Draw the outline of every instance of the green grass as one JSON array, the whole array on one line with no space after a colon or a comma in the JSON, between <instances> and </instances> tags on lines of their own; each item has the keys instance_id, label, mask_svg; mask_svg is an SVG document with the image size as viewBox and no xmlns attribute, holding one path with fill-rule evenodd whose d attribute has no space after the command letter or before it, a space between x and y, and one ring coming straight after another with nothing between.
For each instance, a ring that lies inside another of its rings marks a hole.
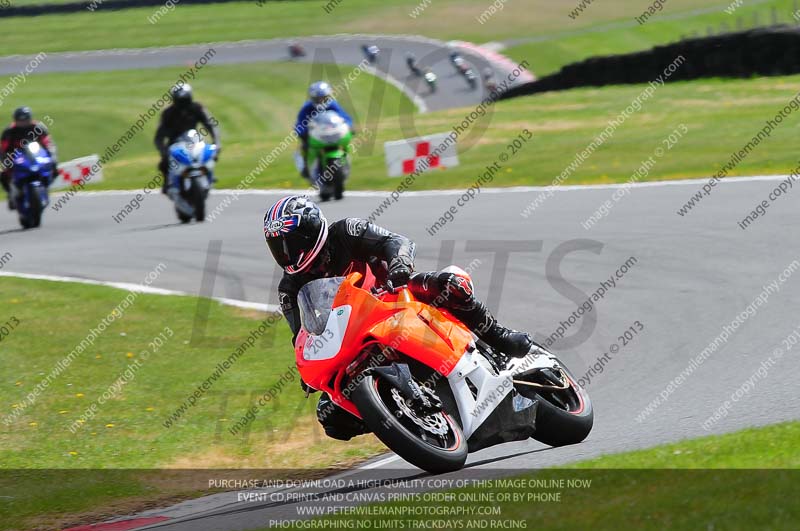
<instances>
[{"instance_id":1,"label":"green grass","mask_svg":"<svg viewBox=\"0 0 800 531\"><path fill-rule=\"evenodd\" d=\"M414 18L409 14L421 4L420 0L390 0L383 2L368 0L343 0L327 14L323 8L328 2L321 0L303 0L290 2L269 2L259 7L255 1L204 5L179 5L153 25L147 19L157 7L40 16L36 18L37 28L51 36L44 42L31 42L23 24L18 24L12 19L0 19L5 54L139 47L299 36L327 33L384 33L425 35L446 40L462 39L480 43L488 41L530 37L556 39L533 48L535 64L547 65L555 59L576 57L576 47L587 53L618 52L665 39L675 39L685 32L696 30L704 33L708 24L718 26L723 20L733 27L737 16L751 17L754 10L760 12L760 23L769 21L769 5L779 6L782 20L788 20L791 3L787 0L774 0L751 7L746 4L731 16L722 11L730 2L716 1L711 4L717 11L706 15L693 15L699 4L691 0L671 0L665 4L664 11L640 28L632 19L652 4L651 0L606 0L592 4L579 16L573 19L567 15L579 4L578 0L555 2L548 0L506 1L502 9L481 24L478 19L491 3L484 0L436 0ZM569 34L604 28L609 23L614 29L573 39ZM671 22L658 21L673 16L689 17ZM635 27L618 28L620 23L633 23Z\"/></svg>"},{"instance_id":2,"label":"green grass","mask_svg":"<svg viewBox=\"0 0 800 531\"><path fill-rule=\"evenodd\" d=\"M577 28L571 24L559 25L559 31L553 34L532 34L541 41L520 44L506 49L503 53L519 61L528 60L530 64L529 69L540 76L554 72L567 64L595 56L635 52L677 41L683 36L697 35L705 37L710 27L715 34L725 31L733 31L738 27L747 28L769 24L772 20L772 8L775 8L778 22L792 24L799 23L793 18L794 0L771 0L757 3L745 2L731 15L723 10L733 2L713 3L711 7L693 2L682 4L669 0L665 5L664 11L653 16L641 25L634 20L644 12L641 4L634 7L632 2L625 2L624 12L617 10L618 20L607 24L597 23L585 28ZM605 1L601 5L599 1L590 6L580 19L593 12L616 7ZM710 12L706 12L715 6L719 7Z\"/></svg>"},{"instance_id":3,"label":"green grass","mask_svg":"<svg viewBox=\"0 0 800 531\"><path fill-rule=\"evenodd\" d=\"M13 529L45 520L54 526L64 516L102 508L127 507L123 512L139 509L156 499L207 490L183 481L168 482L161 474L114 469L219 468L281 468L316 469L349 463L379 451L382 447L371 437L347 444L325 438L314 419L315 396L306 401L296 381L258 413L248 437L231 435L227 430L246 413L253 393L263 394L294 363L288 327L281 320L275 324L271 340L258 340L176 424L166 429L162 423L265 318L265 314L211 304L205 340L191 343L198 298L138 295L133 305L60 375L8 427L0 420L0 494L14 498L0 497L0 529ZM13 316L21 323L2 341L0 364L0 418L10 414L51 370L127 295L125 291L102 287L2 278L0 282L0 320L4 323ZM175 335L140 365L133 378L115 396L99 406L97 414L73 434L68 429L141 354L168 324ZM70 309L54 315L53 308Z\"/></svg>"},{"instance_id":4,"label":"green grass","mask_svg":"<svg viewBox=\"0 0 800 531\"><path fill-rule=\"evenodd\" d=\"M0 31L4 36L3 54L17 54L113 48L130 48L315 35L329 33L417 34L446 40L459 39L477 42L531 39L535 41L512 46L505 53L519 60L528 60L537 76L550 73L564 65L594 55L631 52L674 41L682 36L696 33L704 35L711 27L715 32L770 23L774 7L780 22L793 24L794 0L770 0L745 3L730 15L723 10L732 2L716 1L706 6L691 0L669 0L661 11L641 26L634 20L652 4L651 0L605 0L591 4L576 18L569 16L579 1L553 2L549 0L507 1L502 9L481 24L478 20L491 3L484 0L435 0L415 17L409 15L420 6L420 0L390 0L383 2L368 0L343 0L327 14L323 0L301 0L291 2L269 2L260 7L255 1L202 5L179 5L153 25L147 20L157 7L43 16L35 17L36 28L49 36L44 42L28 38L27 24L21 24L18 18L0 19ZM317 13L320 24L308 23L311 13Z\"/></svg>"},{"instance_id":5,"label":"green grass","mask_svg":"<svg viewBox=\"0 0 800 531\"><path fill-rule=\"evenodd\" d=\"M37 28L51 36L44 42L33 42L27 35L26 26L17 19L0 19L0 30L4 35L4 54L29 53L128 47L142 47L311 35L331 32L327 28L336 28L336 32L362 33L417 34L443 39L462 39L477 42L530 38L544 41L513 46L507 53L521 60L527 58L538 75L551 72L567 63L593 55L633 51L676 40L682 35L697 32L704 35L709 26L718 31L724 22L730 30L735 28L739 17L745 27L753 26L756 13L759 25L771 21L771 7L775 7L781 22L792 22L793 0L770 0L753 5L746 3L731 16L722 11L730 2L715 2L710 6L700 6L692 0L669 0L662 11L640 26L633 20L653 2L649 0L608 0L592 4L575 19L568 15L580 2L552 2L548 0L530 0L526 2L504 2L504 8L482 24L477 20L491 3L483 0L435 0L415 18L409 15L421 3L417 0L391 0L379 3L368 0L345 0L327 14L324 0L267 3L261 8L254 2L201 5L179 5L153 25L146 20L157 8L151 7L114 11L41 16L36 18ZM318 13L325 26L308 23L308 13Z\"/></svg>"},{"instance_id":6,"label":"green grass","mask_svg":"<svg viewBox=\"0 0 800 531\"><path fill-rule=\"evenodd\" d=\"M199 100L205 104L220 123L223 151L218 171L221 186L234 186L289 134L310 82L318 77L309 65L287 64L209 66L199 71L195 80L191 80ZM52 121L51 131L59 147L59 158L64 160L93 153L101 154L131 127L175 81L184 68L167 68L148 71L128 71L76 74L49 74L31 77L15 94L12 105L24 103L31 106L39 118L49 116ZM104 188L141 188L156 172L157 155L152 144L158 120L156 115L104 168ZM341 102L356 116L366 122L368 105L374 89L383 97L379 116L388 117L399 112L401 101L406 101L398 90L364 73L355 78ZM295 149L293 144L279 160L260 175L256 186L301 186L291 157ZM342 76L350 75L354 67L344 65L340 71Z\"/></svg>"},{"instance_id":7,"label":"green grass","mask_svg":"<svg viewBox=\"0 0 800 531\"><path fill-rule=\"evenodd\" d=\"M578 469L800 469L800 422L790 422L759 428L751 428L723 435L686 440L649 449L605 456L590 460L576 463L563 468Z\"/></svg>"},{"instance_id":8,"label":"green grass","mask_svg":"<svg viewBox=\"0 0 800 531\"><path fill-rule=\"evenodd\" d=\"M286 2L268 2L261 7L254 1L201 5L177 5L175 10L166 14L155 24L150 24L147 19L158 7L39 16L35 19L36 29L51 36L46 40L35 43L28 37L27 24L20 24L20 18L0 19L0 31L4 35L3 54L47 52L125 47L141 47L314 35L332 33L374 33L421 34L444 39L465 38L482 42L511 34L527 35L538 16L522 2L508 2L508 7L484 25L475 20L489 6L485 0L436 0L416 19L408 15L419 4L419 0L389 0L381 2L370 0L343 0L329 14L324 10L327 0L305 0ZM536 5L547 13L552 12L545 0L536 0Z\"/></svg>"},{"instance_id":9,"label":"green grass","mask_svg":"<svg viewBox=\"0 0 800 531\"><path fill-rule=\"evenodd\" d=\"M713 174L800 90L800 76L733 80L703 80L668 84L662 87L574 172L565 184L625 182L675 128L684 123L689 132L652 169L643 180L701 177ZM491 163L525 127L534 133L533 141L507 162L491 186L548 184L645 88L641 84L565 91L498 102L484 118L479 119L459 141L460 166L420 177L414 188L463 188L473 183L486 165ZM198 96L221 123L224 149L218 168L219 187L235 187L257 164L258 159L273 150L291 129L308 81L314 77L307 65L279 64L272 65L206 66L194 82ZM160 69L147 72L129 71L89 74L50 74L33 77L19 88L16 101L32 105L38 116L49 115L62 160L92 153L101 153L137 119L179 74L181 69ZM408 115L408 101L395 89L363 73L339 101L356 114L358 129L370 128L370 136L354 158L350 189L393 189L399 180L387 178L382 143L420 134L445 132L459 124L472 109L454 109L421 115ZM154 118L104 169L105 181L94 188L141 188L154 174L157 159L151 141L156 126ZM740 175L784 173L796 167L796 139L800 130L797 115L790 116L730 174ZM292 146L255 179L254 188L302 188L305 184L294 169ZM378 122L367 111L373 90L385 90Z\"/></svg>"},{"instance_id":10,"label":"green grass","mask_svg":"<svg viewBox=\"0 0 800 531\"><path fill-rule=\"evenodd\" d=\"M432 517L439 520L449 520L452 529L485 529L467 521L527 521L528 528L542 526L549 530L600 529L690 530L699 529L745 530L753 529L794 530L800 521L800 507L795 498L800 460L800 422L791 422L727 434L682 441L645 450L606 456L555 469L537 471L518 477L527 480L577 480L591 483L582 487L520 488L503 488L491 483L453 491L456 498L451 502L441 500L394 503L389 508L412 507L499 507L501 515L460 518L450 516ZM547 494L561 493L559 501L538 501L534 498L524 503L503 501L469 503L469 498L488 493ZM336 517L339 521L349 519L372 520L373 525L386 516L359 515ZM406 530L415 527L406 517Z\"/></svg>"}]
</instances>

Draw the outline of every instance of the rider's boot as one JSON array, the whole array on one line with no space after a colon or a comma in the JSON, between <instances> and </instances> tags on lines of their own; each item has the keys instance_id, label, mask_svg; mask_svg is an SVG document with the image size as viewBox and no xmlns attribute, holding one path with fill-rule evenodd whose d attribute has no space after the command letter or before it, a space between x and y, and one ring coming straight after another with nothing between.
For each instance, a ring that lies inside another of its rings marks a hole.
<instances>
[{"instance_id":1,"label":"rider's boot","mask_svg":"<svg viewBox=\"0 0 800 531\"><path fill-rule=\"evenodd\" d=\"M452 312L465 324L483 341L496 350L510 357L523 357L529 354L534 344L531 336L527 333L507 328L501 325L488 309L484 303L475 300L474 306L468 309Z\"/></svg>"},{"instance_id":2,"label":"rider's boot","mask_svg":"<svg viewBox=\"0 0 800 531\"><path fill-rule=\"evenodd\" d=\"M369 431L361 420L356 417L337 405L332 401L327 393L323 393L321 396L317 406L317 417L325 432L330 437L339 440L347 441L353 437L367 433Z\"/></svg>"},{"instance_id":3,"label":"rider's boot","mask_svg":"<svg viewBox=\"0 0 800 531\"><path fill-rule=\"evenodd\" d=\"M180 193L179 187L179 183L177 179L172 179L171 180L169 176L165 176L162 182L162 193L166 194L173 202L177 199L176 198Z\"/></svg>"},{"instance_id":4,"label":"rider's boot","mask_svg":"<svg viewBox=\"0 0 800 531\"><path fill-rule=\"evenodd\" d=\"M170 200L174 202L178 200L179 197L180 199L180 192L178 188L176 187L170 187L165 189L165 193Z\"/></svg>"},{"instance_id":5,"label":"rider's boot","mask_svg":"<svg viewBox=\"0 0 800 531\"><path fill-rule=\"evenodd\" d=\"M169 163L166 154L162 153L161 158L157 166L157 168L162 177L162 182L161 193L166 195L169 192L167 191L169 178L168 180Z\"/></svg>"},{"instance_id":6,"label":"rider's boot","mask_svg":"<svg viewBox=\"0 0 800 531\"><path fill-rule=\"evenodd\" d=\"M7 194L8 204L9 210L15 210L16 208L13 191L11 188L10 177L7 173L3 173L0 177L0 184Z\"/></svg>"}]
</instances>

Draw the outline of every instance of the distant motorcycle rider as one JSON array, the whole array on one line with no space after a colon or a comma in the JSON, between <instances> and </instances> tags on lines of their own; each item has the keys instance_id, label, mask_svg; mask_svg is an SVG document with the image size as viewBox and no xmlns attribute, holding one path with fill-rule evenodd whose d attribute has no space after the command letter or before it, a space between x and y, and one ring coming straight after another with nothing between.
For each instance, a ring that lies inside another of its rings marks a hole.
<instances>
[{"instance_id":1,"label":"distant motorcycle rider","mask_svg":"<svg viewBox=\"0 0 800 531\"><path fill-rule=\"evenodd\" d=\"M199 129L205 134L210 134L217 149L215 160L219 158L221 147L217 128L218 122L210 116L202 104L193 100L192 87L187 84L178 84L171 89L171 95L173 103L162 111L159 125L155 134L154 143L161 156L158 168L163 177L162 188L162 193L166 193L167 188L169 155L169 146L176 142L181 135L193 129ZM202 127L198 127L199 123Z\"/></svg>"},{"instance_id":2,"label":"distant motorcycle rider","mask_svg":"<svg viewBox=\"0 0 800 531\"><path fill-rule=\"evenodd\" d=\"M349 115L338 103L333 96L333 90L329 83L321 80L310 85L308 91L309 98L303 105L299 111L294 129L299 138L302 158L304 162L302 172L303 177L310 178L308 166L305 162L308 156L308 144L309 126L312 120L318 115L325 111L333 111L340 115L347 123L352 131L353 125L352 119Z\"/></svg>"},{"instance_id":3,"label":"distant motorcycle rider","mask_svg":"<svg viewBox=\"0 0 800 531\"><path fill-rule=\"evenodd\" d=\"M12 156L15 150L20 148L31 142L37 142L47 150L52 159L52 170L53 180L57 175L56 147L45 124L34 120L31 108L23 105L15 110L12 117L13 121L2 133L0 137L0 160L2 160L2 173L0 173L0 182L7 193L9 209L14 210L16 206L10 189L13 165Z\"/></svg>"},{"instance_id":4,"label":"distant motorcycle rider","mask_svg":"<svg viewBox=\"0 0 800 531\"><path fill-rule=\"evenodd\" d=\"M407 285L416 299L443 307L468 327L482 340L494 348L512 357L524 357L534 344L529 334L502 327L484 304L475 297L470 274L453 265L439 272L414 272L415 244L407 238L359 218L347 218L329 224L318 206L308 198L300 196L288 196L281 199L267 210L264 220L265 239L272 256L284 272L278 288L280 307L293 333L293 345L301 326L297 297L302 286L315 279L344 275L354 270L360 270L368 265L380 283L392 288ZM317 408L318 419L330 437L345 441L366 431L360 420L333 403L327 394L323 394Z\"/></svg>"}]
</instances>

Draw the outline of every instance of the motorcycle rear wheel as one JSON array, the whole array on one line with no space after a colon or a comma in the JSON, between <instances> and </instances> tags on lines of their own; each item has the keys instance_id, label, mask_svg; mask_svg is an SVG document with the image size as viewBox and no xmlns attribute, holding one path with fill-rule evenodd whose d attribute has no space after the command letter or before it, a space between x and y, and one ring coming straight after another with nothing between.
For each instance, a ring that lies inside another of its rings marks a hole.
<instances>
[{"instance_id":1,"label":"motorcycle rear wheel","mask_svg":"<svg viewBox=\"0 0 800 531\"><path fill-rule=\"evenodd\" d=\"M580 443L587 437L593 426L593 407L592 402L585 390L577 384L577 380L563 364L559 362L569 384L567 389L556 391L546 391L522 385L516 386L521 394L538 401L535 433L532 438L550 446L557 447ZM544 381L538 383L548 383Z\"/></svg>"},{"instance_id":2,"label":"motorcycle rear wheel","mask_svg":"<svg viewBox=\"0 0 800 531\"><path fill-rule=\"evenodd\" d=\"M417 416L417 423L408 414L409 407L402 408L392 393L393 387L384 379L374 373L365 376L352 395L352 399L367 426L384 444L408 462L433 474L450 472L462 469L468 454L467 442L459 425L448 413L442 412L421 419ZM440 429L446 429L444 434L436 435L416 423L431 424L436 423Z\"/></svg>"}]
</instances>

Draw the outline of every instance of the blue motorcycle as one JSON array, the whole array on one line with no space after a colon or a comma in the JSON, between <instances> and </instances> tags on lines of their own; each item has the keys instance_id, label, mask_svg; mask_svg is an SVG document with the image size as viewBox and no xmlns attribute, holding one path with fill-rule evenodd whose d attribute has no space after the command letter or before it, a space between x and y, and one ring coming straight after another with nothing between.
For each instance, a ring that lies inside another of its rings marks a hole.
<instances>
[{"instance_id":1,"label":"blue motorcycle","mask_svg":"<svg viewBox=\"0 0 800 531\"><path fill-rule=\"evenodd\" d=\"M53 171L53 159L45 147L36 142L30 142L23 147L16 149L13 154L12 181L11 193L13 194L21 225L24 229L39 227L44 209L49 205L48 187L54 178Z\"/></svg>"}]
</instances>

